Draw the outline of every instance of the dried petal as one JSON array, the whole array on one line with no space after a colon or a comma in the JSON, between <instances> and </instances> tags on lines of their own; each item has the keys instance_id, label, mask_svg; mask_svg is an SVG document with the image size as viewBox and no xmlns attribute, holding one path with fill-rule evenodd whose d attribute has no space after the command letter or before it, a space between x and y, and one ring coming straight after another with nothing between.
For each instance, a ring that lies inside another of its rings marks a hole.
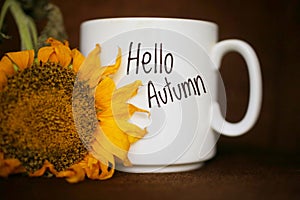
<instances>
[{"instance_id":1,"label":"dried petal","mask_svg":"<svg viewBox=\"0 0 300 200\"><path fill-rule=\"evenodd\" d=\"M54 46L64 45L62 42L51 37L49 37L46 41L46 43L51 44L49 45L56 47ZM68 43L65 43L66 46L68 46Z\"/></svg>"},{"instance_id":2,"label":"dried petal","mask_svg":"<svg viewBox=\"0 0 300 200\"><path fill-rule=\"evenodd\" d=\"M0 177L7 177L12 174L21 173L25 172L25 168L23 168L21 162L17 159L4 159L4 155L1 151L0 154Z\"/></svg>"},{"instance_id":3,"label":"dried petal","mask_svg":"<svg viewBox=\"0 0 300 200\"><path fill-rule=\"evenodd\" d=\"M38 170L34 172L29 174L29 176L34 177L38 177L44 175L44 173L48 170L50 170L48 171L55 175L58 173L55 169L53 163L52 165L49 161L45 161L43 167Z\"/></svg>"},{"instance_id":4,"label":"dried petal","mask_svg":"<svg viewBox=\"0 0 300 200\"><path fill-rule=\"evenodd\" d=\"M59 172L56 177L65 177L66 179L69 183L77 183L85 179L85 173L84 169L77 164L75 164L68 169L62 172Z\"/></svg>"},{"instance_id":5,"label":"dried petal","mask_svg":"<svg viewBox=\"0 0 300 200\"><path fill-rule=\"evenodd\" d=\"M94 157L94 156L90 154L88 155L87 155L83 161L81 161L78 165L84 169L87 176L89 178L93 180L104 180L110 178L111 178L114 173L114 161L112 157L112 161L113 160L112 166L110 169L108 162L109 161L101 162Z\"/></svg>"},{"instance_id":6,"label":"dried petal","mask_svg":"<svg viewBox=\"0 0 300 200\"><path fill-rule=\"evenodd\" d=\"M86 174L88 178L93 179L93 180L98 179L99 173L100 175L100 170L99 161L92 156L90 154L86 156L84 160L79 163L80 166L84 169Z\"/></svg>"},{"instance_id":7,"label":"dried petal","mask_svg":"<svg viewBox=\"0 0 300 200\"><path fill-rule=\"evenodd\" d=\"M64 42L66 43L64 44L61 42L52 38L48 38L46 42L47 43L48 43L52 46L48 46L40 48L38 52L38 61L45 63L48 61L58 63L65 67L69 66L71 62L72 58L72 54L70 49L69 46L68 42Z\"/></svg>"},{"instance_id":8,"label":"dried petal","mask_svg":"<svg viewBox=\"0 0 300 200\"><path fill-rule=\"evenodd\" d=\"M108 165L100 163L101 171L101 173L99 177L99 180L104 180L108 179L112 177L114 173L114 168L113 168L109 170L107 169L109 168Z\"/></svg>"}]
</instances>

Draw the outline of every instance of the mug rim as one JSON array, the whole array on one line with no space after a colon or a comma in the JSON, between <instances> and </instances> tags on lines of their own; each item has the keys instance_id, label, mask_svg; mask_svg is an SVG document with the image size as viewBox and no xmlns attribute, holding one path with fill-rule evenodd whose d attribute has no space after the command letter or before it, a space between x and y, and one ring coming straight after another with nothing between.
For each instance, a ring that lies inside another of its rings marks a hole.
<instances>
[{"instance_id":1,"label":"mug rim","mask_svg":"<svg viewBox=\"0 0 300 200\"><path fill-rule=\"evenodd\" d=\"M171 17L109 17L107 18L99 18L89 19L82 22L81 25L93 23L103 21L103 22L108 21L131 21L163 21L168 22L166 21L175 22L185 22L199 24L211 26L217 28L218 26L215 22L198 19L189 18Z\"/></svg>"}]
</instances>

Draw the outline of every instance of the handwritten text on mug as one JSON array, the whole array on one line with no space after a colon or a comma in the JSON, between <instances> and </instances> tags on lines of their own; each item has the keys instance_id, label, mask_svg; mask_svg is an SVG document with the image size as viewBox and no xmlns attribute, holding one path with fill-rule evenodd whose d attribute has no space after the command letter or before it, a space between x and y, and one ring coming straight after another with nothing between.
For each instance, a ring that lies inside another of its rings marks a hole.
<instances>
[{"instance_id":1,"label":"handwritten text on mug","mask_svg":"<svg viewBox=\"0 0 300 200\"><path fill-rule=\"evenodd\" d=\"M161 74L171 74L175 63L173 54L169 52L164 55L163 52L163 45L161 42L159 45L159 49L157 43L154 44L154 52L146 51L142 54L140 53L141 47L141 43L137 43L137 50L135 55L133 55L132 50L133 42L131 42L129 46L129 52L127 62L127 76L131 72L130 68L132 65L132 61L136 61L136 66L135 73L137 74L141 73L140 66L141 63L143 73L150 74L148 73ZM158 107L161 107L161 104L166 104L170 101L173 102L175 98L180 101L183 98L187 98L193 94L199 96L203 93L207 93L207 89L201 76L198 75L192 78L187 78L187 80L177 84L177 89L165 76L165 85L161 91L157 91L151 79L148 83L148 105L150 109L152 106L152 101L156 101Z\"/></svg>"}]
</instances>

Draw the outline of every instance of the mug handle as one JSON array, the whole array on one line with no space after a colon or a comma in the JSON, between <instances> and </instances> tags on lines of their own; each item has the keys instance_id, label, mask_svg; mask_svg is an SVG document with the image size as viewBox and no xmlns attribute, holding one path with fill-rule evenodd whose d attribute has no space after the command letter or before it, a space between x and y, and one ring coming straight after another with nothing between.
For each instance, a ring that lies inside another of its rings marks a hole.
<instances>
[{"instance_id":1,"label":"mug handle","mask_svg":"<svg viewBox=\"0 0 300 200\"><path fill-rule=\"evenodd\" d=\"M226 40L219 42L213 46L211 54L211 58L213 62L218 69L220 68L221 60L226 53L234 51L242 55L245 60L247 67L249 76L250 86L250 90L248 107L246 113L241 121L235 123L231 123L225 120L221 113L220 106L217 102L213 102L213 113L212 128L216 131L224 135L229 136L238 136L243 134L247 132L255 123L258 117L261 108L262 96L262 81L260 67L258 59L254 51L250 45L245 42L238 40L233 39L231 40Z\"/></svg>"}]
</instances>

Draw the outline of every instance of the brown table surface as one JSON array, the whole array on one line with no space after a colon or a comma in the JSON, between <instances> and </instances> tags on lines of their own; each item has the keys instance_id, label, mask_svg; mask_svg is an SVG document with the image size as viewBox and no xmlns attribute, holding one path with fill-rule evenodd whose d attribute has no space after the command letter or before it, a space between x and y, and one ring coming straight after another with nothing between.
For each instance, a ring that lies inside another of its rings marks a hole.
<instances>
[{"instance_id":1,"label":"brown table surface","mask_svg":"<svg viewBox=\"0 0 300 200\"><path fill-rule=\"evenodd\" d=\"M263 151L251 148L239 147L225 147L219 148L218 155L198 170L189 172L162 174L133 174L116 172L112 179L104 181L98 181L86 180L77 184L68 184L64 179L46 178L31 178L19 176L13 176L6 179L0 179L0 199L108 199L210 199L283 199L287 200L294 199L300 199L300 163L299 155L294 155Z\"/></svg>"}]
</instances>

